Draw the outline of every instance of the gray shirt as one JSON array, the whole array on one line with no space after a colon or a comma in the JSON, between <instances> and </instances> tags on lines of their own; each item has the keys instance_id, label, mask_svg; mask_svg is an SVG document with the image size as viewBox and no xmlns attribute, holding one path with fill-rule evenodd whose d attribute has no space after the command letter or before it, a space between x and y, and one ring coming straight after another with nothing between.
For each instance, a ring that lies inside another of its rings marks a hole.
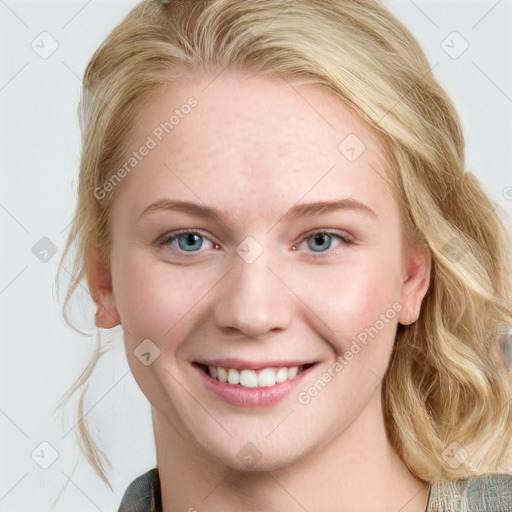
<instances>
[{"instance_id":1,"label":"gray shirt","mask_svg":"<svg viewBox=\"0 0 512 512\"><path fill-rule=\"evenodd\" d=\"M431 484L427 512L512 512L512 474L487 474L458 481L439 480ZM157 467L134 479L127 489L123 497L118 512L162 512L160 480Z\"/></svg>"}]
</instances>

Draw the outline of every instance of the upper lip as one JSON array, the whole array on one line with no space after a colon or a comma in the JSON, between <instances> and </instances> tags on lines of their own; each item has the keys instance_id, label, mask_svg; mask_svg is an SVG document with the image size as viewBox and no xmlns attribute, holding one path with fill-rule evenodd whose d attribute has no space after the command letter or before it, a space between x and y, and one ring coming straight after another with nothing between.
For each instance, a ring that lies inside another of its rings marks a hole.
<instances>
[{"instance_id":1,"label":"upper lip","mask_svg":"<svg viewBox=\"0 0 512 512\"><path fill-rule=\"evenodd\" d=\"M256 361L249 361L236 358L222 358L220 359L209 359L195 360L194 362L201 365L236 369L241 370L246 369L257 370L274 367L278 368L285 367L304 366L314 364L318 361L311 359L282 360Z\"/></svg>"}]
</instances>

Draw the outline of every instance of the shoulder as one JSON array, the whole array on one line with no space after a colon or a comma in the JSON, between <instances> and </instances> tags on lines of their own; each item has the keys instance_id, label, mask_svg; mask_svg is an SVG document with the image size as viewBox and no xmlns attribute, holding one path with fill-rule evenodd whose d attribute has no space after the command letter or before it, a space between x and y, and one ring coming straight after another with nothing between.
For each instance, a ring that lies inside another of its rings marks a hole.
<instances>
[{"instance_id":1,"label":"shoulder","mask_svg":"<svg viewBox=\"0 0 512 512\"><path fill-rule=\"evenodd\" d=\"M431 495L429 503L429 512L443 512L451 510L459 511L512 512L512 474L485 474L458 481L439 480L431 484Z\"/></svg>"},{"instance_id":2,"label":"shoulder","mask_svg":"<svg viewBox=\"0 0 512 512\"><path fill-rule=\"evenodd\" d=\"M476 512L512 512L512 474L486 474L459 481L440 480L432 483L429 504L429 512L467 511ZM123 496L118 512L161 512L161 493L158 469L154 468L135 479L128 487Z\"/></svg>"},{"instance_id":3,"label":"shoulder","mask_svg":"<svg viewBox=\"0 0 512 512\"><path fill-rule=\"evenodd\" d=\"M136 478L128 487L123 496L118 512L161 512L161 495L159 474L157 468L154 468Z\"/></svg>"}]
</instances>

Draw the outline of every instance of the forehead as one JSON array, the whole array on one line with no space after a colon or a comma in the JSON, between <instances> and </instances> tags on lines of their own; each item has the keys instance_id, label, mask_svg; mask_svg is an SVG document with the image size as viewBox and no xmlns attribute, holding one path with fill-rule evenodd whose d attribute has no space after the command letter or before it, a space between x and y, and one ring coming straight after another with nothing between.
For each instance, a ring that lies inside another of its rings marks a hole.
<instances>
[{"instance_id":1,"label":"forehead","mask_svg":"<svg viewBox=\"0 0 512 512\"><path fill-rule=\"evenodd\" d=\"M386 208L391 199L386 172L385 150L378 137L363 120L320 86L293 84L281 79L225 71L217 75L200 75L181 82L169 83L150 97L144 106L130 141L130 153L144 146L151 146L123 184L119 202L131 201L131 210L140 213L150 201L167 197L206 203L216 208L231 209L234 216L250 216L270 220L300 200L309 201L329 200L350 196L373 203L374 209Z\"/></svg>"}]
</instances>

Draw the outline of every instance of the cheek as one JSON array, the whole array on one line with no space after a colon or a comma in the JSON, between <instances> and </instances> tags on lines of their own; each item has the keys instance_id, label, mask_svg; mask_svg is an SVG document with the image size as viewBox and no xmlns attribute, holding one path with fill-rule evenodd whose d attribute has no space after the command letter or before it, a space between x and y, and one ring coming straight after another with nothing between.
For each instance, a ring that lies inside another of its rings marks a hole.
<instances>
[{"instance_id":1,"label":"cheek","mask_svg":"<svg viewBox=\"0 0 512 512\"><path fill-rule=\"evenodd\" d=\"M134 251L117 261L117 265L112 265L116 301L124 332L125 350L132 373L140 388L154 407L161 407L164 402L171 408L174 416L179 415L175 408L177 401L181 400L181 408L193 407L181 387L173 376L179 373L180 351L187 346L186 342L194 325L201 313L202 299L216 281L208 275L197 276L198 272L190 269L174 267L150 258ZM150 365L141 364L141 342L148 339L155 344L159 351L157 358ZM169 396L173 397L169 403Z\"/></svg>"},{"instance_id":2,"label":"cheek","mask_svg":"<svg viewBox=\"0 0 512 512\"><path fill-rule=\"evenodd\" d=\"M214 280L210 286L208 276L202 273L200 278L191 267L172 267L166 264L135 253L124 257L113 269L114 286L116 302L123 326L127 335L125 339L131 339L133 344L141 339L148 338L154 340L158 344L172 341L173 331L177 332L190 316L194 315L195 309L208 289L214 284Z\"/></svg>"},{"instance_id":3,"label":"cheek","mask_svg":"<svg viewBox=\"0 0 512 512\"><path fill-rule=\"evenodd\" d=\"M384 252L377 255L368 253L363 256L350 258L336 266L319 266L301 278L296 280L295 289L302 290L298 294L304 302L303 313L311 318L317 316L320 321L316 322L316 327L331 344L338 355L347 352L355 339L361 346L368 347L372 344L375 351L386 352L391 348L395 335L398 311L402 308L399 303L400 293L400 272L396 260ZM311 286L312 280L316 285ZM371 343L378 340L380 343Z\"/></svg>"}]
</instances>

